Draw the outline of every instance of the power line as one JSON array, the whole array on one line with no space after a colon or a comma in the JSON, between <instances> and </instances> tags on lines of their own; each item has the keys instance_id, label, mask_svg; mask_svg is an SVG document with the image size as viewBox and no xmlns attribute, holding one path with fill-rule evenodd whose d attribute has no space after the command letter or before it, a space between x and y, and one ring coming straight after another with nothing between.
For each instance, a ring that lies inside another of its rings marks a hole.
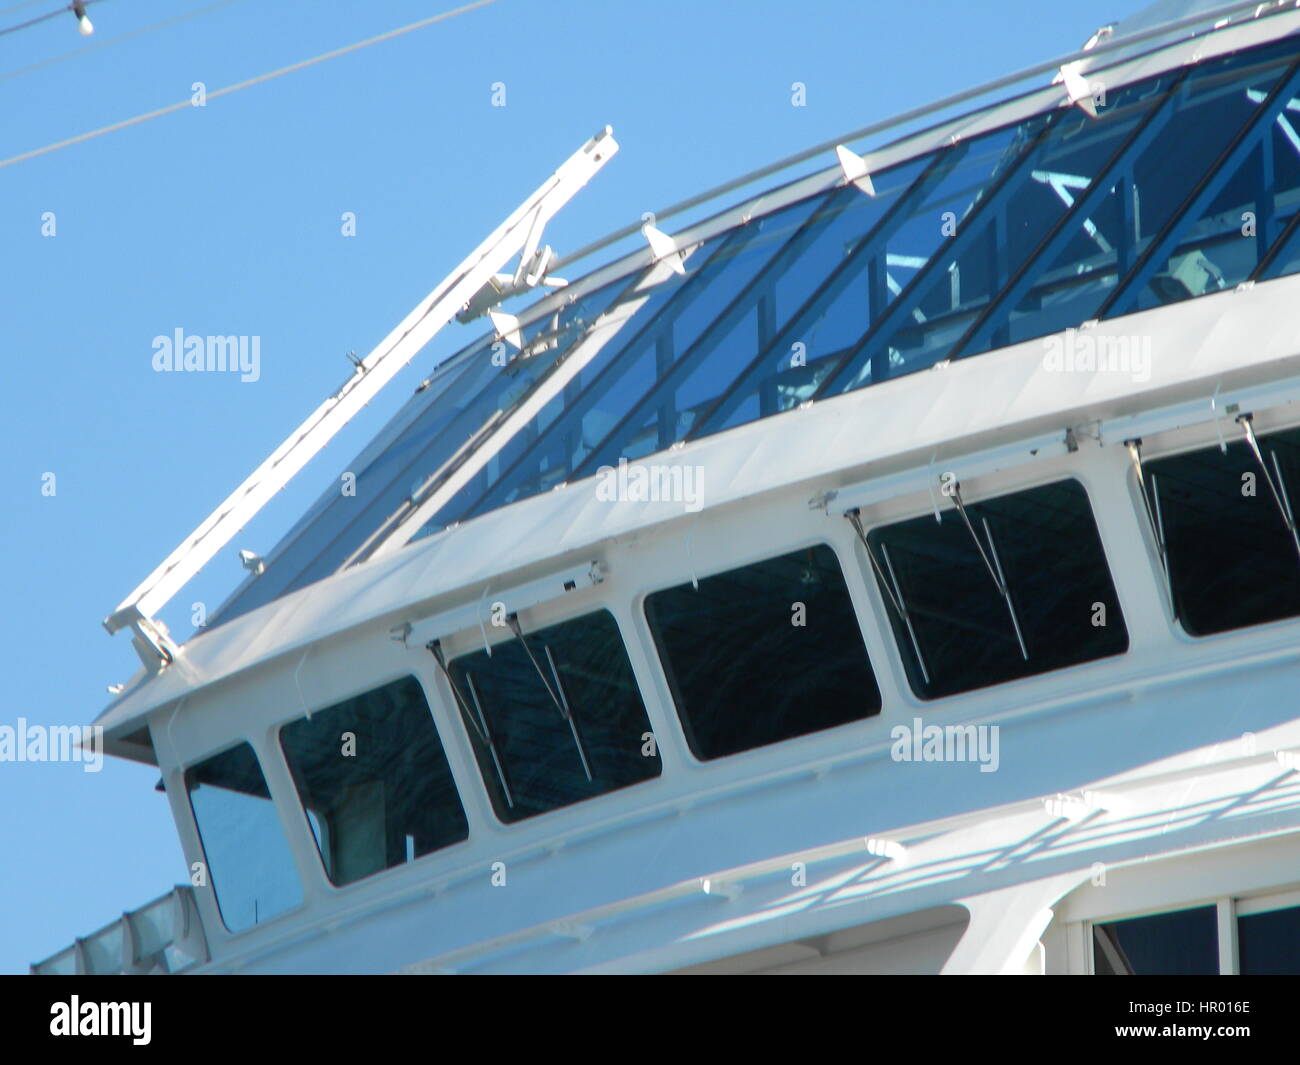
<instances>
[{"instance_id":1,"label":"power line","mask_svg":"<svg viewBox=\"0 0 1300 1065\"><path fill-rule=\"evenodd\" d=\"M0 81L8 80L22 75L141 35L159 29L187 20L239 1L240 0L220 0L220 2L156 23L96 43L10 72L0 73ZM41 2L41 0L27 0L27 3Z\"/></svg>"},{"instance_id":2,"label":"power line","mask_svg":"<svg viewBox=\"0 0 1300 1065\"><path fill-rule=\"evenodd\" d=\"M38 3L46 2L46 0L22 0L22 2L11 5L0 10L0 15L8 14L23 8L33 6Z\"/></svg>"},{"instance_id":3,"label":"power line","mask_svg":"<svg viewBox=\"0 0 1300 1065\"><path fill-rule=\"evenodd\" d=\"M208 93L206 99L215 99L397 37L495 3L497 0L477 0L471 3L331 51ZM191 98L32 150L1 160L0 169L151 120L176 111L193 106Z\"/></svg>"},{"instance_id":4,"label":"power line","mask_svg":"<svg viewBox=\"0 0 1300 1065\"><path fill-rule=\"evenodd\" d=\"M82 9L103 0L81 0L76 4L70 3L54 11L41 15L22 23L9 27L0 30L0 35L9 34L61 16L69 12L74 12L78 6ZM26 5L20 4L7 10L11 11Z\"/></svg>"}]
</instances>

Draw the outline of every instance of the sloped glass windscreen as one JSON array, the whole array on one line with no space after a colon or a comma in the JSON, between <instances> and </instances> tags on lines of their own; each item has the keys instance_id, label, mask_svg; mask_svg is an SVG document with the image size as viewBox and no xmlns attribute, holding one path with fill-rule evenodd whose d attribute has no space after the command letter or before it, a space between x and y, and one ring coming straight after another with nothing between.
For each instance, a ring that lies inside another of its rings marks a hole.
<instances>
[{"instance_id":1,"label":"sloped glass windscreen","mask_svg":"<svg viewBox=\"0 0 1300 1065\"><path fill-rule=\"evenodd\" d=\"M409 676L283 726L279 740L329 878L337 885L347 884L467 839L468 824L423 690L415 679Z\"/></svg>"},{"instance_id":2,"label":"sloped glass windscreen","mask_svg":"<svg viewBox=\"0 0 1300 1065\"><path fill-rule=\"evenodd\" d=\"M828 174L823 192L753 215L685 250L684 274L643 267L584 293L583 280L523 316L522 350L491 334L470 345L350 469L358 474L356 496L342 496L335 485L269 556L266 571L247 582L213 620L222 621L365 559L382 543L400 544L629 461L794 408L963 358L1106 318L1231 289L1240 282L1300 271L1300 39L1290 37L1132 82L1109 86L1096 118L1046 92L1038 114L976 135L959 136L871 174L875 197Z\"/></svg>"},{"instance_id":3,"label":"sloped glass windscreen","mask_svg":"<svg viewBox=\"0 0 1300 1065\"><path fill-rule=\"evenodd\" d=\"M913 691L926 700L942 697L1123 653L1128 647L1127 632L1086 492L1078 481L1066 480L979 502L961 501L961 484L945 499L937 521L933 513L869 531L867 548Z\"/></svg>"},{"instance_id":4,"label":"sloped glass windscreen","mask_svg":"<svg viewBox=\"0 0 1300 1065\"><path fill-rule=\"evenodd\" d=\"M249 744L243 743L186 769L185 784L206 861L207 870L224 924L231 933L243 932L298 906L303 900L301 885L284 834L282 825L254 751Z\"/></svg>"},{"instance_id":5,"label":"sloped glass windscreen","mask_svg":"<svg viewBox=\"0 0 1300 1065\"><path fill-rule=\"evenodd\" d=\"M529 633L520 628L517 638L452 660L447 671L494 808L501 821L514 822L656 777L661 773L661 759L617 624L609 611L601 611Z\"/></svg>"},{"instance_id":6,"label":"sloped glass windscreen","mask_svg":"<svg viewBox=\"0 0 1300 1065\"><path fill-rule=\"evenodd\" d=\"M645 613L692 752L702 760L714 759L841 725L879 713L881 697L838 560L830 546L816 545L808 548L650 594L645 600Z\"/></svg>"},{"instance_id":7,"label":"sloped glass windscreen","mask_svg":"<svg viewBox=\"0 0 1300 1065\"><path fill-rule=\"evenodd\" d=\"M1217 446L1145 462L1145 478L1153 499L1152 513L1163 532L1175 612L1183 628L1191 635L1203 636L1300 615L1300 545L1294 532L1293 508L1300 503L1300 428L1257 437L1261 455L1257 457L1242 433L1222 450Z\"/></svg>"}]
</instances>

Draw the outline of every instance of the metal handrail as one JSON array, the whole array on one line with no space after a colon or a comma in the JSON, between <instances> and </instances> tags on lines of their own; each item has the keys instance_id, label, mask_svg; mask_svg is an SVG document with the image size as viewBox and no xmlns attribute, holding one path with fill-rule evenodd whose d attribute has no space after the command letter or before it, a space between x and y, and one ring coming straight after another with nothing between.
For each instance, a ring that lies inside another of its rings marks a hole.
<instances>
[{"instance_id":1,"label":"metal handrail","mask_svg":"<svg viewBox=\"0 0 1300 1065\"><path fill-rule=\"evenodd\" d=\"M1194 14L1144 30L1103 41L1088 49L1082 49L1035 65L831 139L702 192L663 209L653 212L656 222L677 215L809 160L830 153L837 147L911 123L1047 73L1059 71L1061 67L1166 36L1213 20L1217 23L1243 11L1254 9L1254 17L1277 13L1294 4L1286 0L1247 0L1237 0L1218 8ZM556 260L551 267L556 270L580 261L639 232L642 224L640 219ZM1223 25L1215 25L1211 32L1223 29Z\"/></svg>"}]
</instances>

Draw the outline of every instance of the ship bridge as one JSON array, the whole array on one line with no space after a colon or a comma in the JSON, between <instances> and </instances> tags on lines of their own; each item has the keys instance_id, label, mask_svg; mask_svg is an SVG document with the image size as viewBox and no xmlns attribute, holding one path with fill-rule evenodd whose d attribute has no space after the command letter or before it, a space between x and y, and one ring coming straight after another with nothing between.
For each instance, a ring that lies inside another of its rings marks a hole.
<instances>
[{"instance_id":1,"label":"ship bridge","mask_svg":"<svg viewBox=\"0 0 1300 1065\"><path fill-rule=\"evenodd\" d=\"M109 620L132 625L147 666L100 717L110 751L159 765L190 865L192 888L169 906L207 934L181 965L197 971L831 970L987 972L1295 971L1300 964L1300 723L1292 708L1300 619L1300 324L1300 14L1294 4L1163 2L1072 53L773 165L560 260L525 241L518 271L475 285L460 314L492 327L433 371L354 463L355 492L324 493L196 636L177 648L132 599ZM133 948L128 916L101 966L154 964ZM91 968L105 952L81 946L43 968ZM617 255L569 283L553 274ZM549 291L524 308L505 302L546 283ZM613 146L605 132L584 147L588 162Z\"/></svg>"}]
</instances>

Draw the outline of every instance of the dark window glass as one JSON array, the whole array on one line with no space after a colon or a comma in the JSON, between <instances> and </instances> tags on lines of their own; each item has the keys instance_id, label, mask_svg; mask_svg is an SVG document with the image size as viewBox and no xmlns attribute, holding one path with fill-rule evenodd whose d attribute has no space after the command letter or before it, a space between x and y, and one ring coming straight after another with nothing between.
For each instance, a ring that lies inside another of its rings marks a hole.
<instances>
[{"instance_id":1,"label":"dark window glass","mask_svg":"<svg viewBox=\"0 0 1300 1065\"><path fill-rule=\"evenodd\" d=\"M977 503L965 502L970 528L952 501L945 501L938 523L932 513L871 531L867 539L879 570L877 576L911 685L921 698L935 698L1058 669L1126 651L1127 632L1086 493L1078 481L1068 480Z\"/></svg>"},{"instance_id":2,"label":"dark window glass","mask_svg":"<svg viewBox=\"0 0 1300 1065\"><path fill-rule=\"evenodd\" d=\"M1260 466L1245 441L1234 441L1223 451L1215 447L1145 463L1146 474L1167 547L1173 596L1179 620L1189 634L1200 636L1300 615L1300 554ZM1280 488L1286 503L1294 508L1299 501L1292 495L1300 486L1300 430L1290 430L1259 438L1271 477L1281 470Z\"/></svg>"},{"instance_id":3,"label":"dark window glass","mask_svg":"<svg viewBox=\"0 0 1300 1065\"><path fill-rule=\"evenodd\" d=\"M404 678L283 726L279 738L330 881L343 885L467 839L469 829L442 745L422 689L414 678Z\"/></svg>"},{"instance_id":4,"label":"dark window glass","mask_svg":"<svg viewBox=\"0 0 1300 1065\"><path fill-rule=\"evenodd\" d=\"M834 552L823 544L771 559L651 594L644 608L692 751L701 759L712 759L859 720L880 712L881 699L845 582Z\"/></svg>"},{"instance_id":5,"label":"dark window glass","mask_svg":"<svg viewBox=\"0 0 1300 1065\"><path fill-rule=\"evenodd\" d=\"M662 767L639 690L614 617L607 611L600 611L510 640L454 660L449 666L480 768L496 812L503 821L514 822L658 776Z\"/></svg>"},{"instance_id":6,"label":"dark window glass","mask_svg":"<svg viewBox=\"0 0 1300 1065\"><path fill-rule=\"evenodd\" d=\"M1093 925L1094 972L1099 975L1217 975L1219 971L1216 906L1206 907Z\"/></svg>"},{"instance_id":7,"label":"dark window glass","mask_svg":"<svg viewBox=\"0 0 1300 1065\"><path fill-rule=\"evenodd\" d=\"M1238 924L1240 971L1243 975L1300 975L1300 906L1240 917Z\"/></svg>"},{"instance_id":8,"label":"dark window glass","mask_svg":"<svg viewBox=\"0 0 1300 1065\"><path fill-rule=\"evenodd\" d=\"M249 744L243 743L185 770L186 788L204 852L208 872L225 926L232 932L244 931L302 903L301 887L283 831L257 758Z\"/></svg>"}]
</instances>

